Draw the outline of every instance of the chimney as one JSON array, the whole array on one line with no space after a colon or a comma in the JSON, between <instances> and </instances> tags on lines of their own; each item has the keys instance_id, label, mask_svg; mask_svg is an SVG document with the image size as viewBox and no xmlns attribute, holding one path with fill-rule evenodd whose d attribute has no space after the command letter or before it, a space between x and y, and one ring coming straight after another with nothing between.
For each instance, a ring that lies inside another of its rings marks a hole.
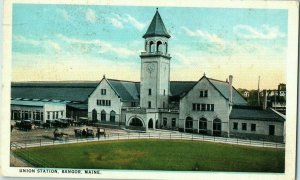
<instances>
[{"instance_id":1,"label":"chimney","mask_svg":"<svg viewBox=\"0 0 300 180\"><path fill-rule=\"evenodd\" d=\"M232 88L232 84L233 76L231 75L229 75L229 102L232 103L232 92L233 92Z\"/></svg>"},{"instance_id":2,"label":"chimney","mask_svg":"<svg viewBox=\"0 0 300 180\"><path fill-rule=\"evenodd\" d=\"M263 104L263 110L266 110L267 108L267 91L265 90L263 90L263 97L264 95Z\"/></svg>"}]
</instances>

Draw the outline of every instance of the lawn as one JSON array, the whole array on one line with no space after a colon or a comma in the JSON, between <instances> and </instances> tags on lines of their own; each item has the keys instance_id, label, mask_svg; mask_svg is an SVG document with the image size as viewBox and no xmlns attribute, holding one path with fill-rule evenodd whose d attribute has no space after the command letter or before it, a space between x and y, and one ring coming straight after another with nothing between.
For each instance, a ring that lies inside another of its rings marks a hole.
<instances>
[{"instance_id":1,"label":"lawn","mask_svg":"<svg viewBox=\"0 0 300 180\"><path fill-rule=\"evenodd\" d=\"M17 155L34 165L37 165L28 159L29 158L42 160L58 168L109 169L124 169L147 170L176 170L191 171L195 170L204 171L226 171L249 172L284 172L284 159L285 154L284 149L278 149L251 147L216 143L194 141L176 140L131 140L127 141L111 141L71 144L50 146L30 148L14 151Z\"/></svg>"}]
</instances>

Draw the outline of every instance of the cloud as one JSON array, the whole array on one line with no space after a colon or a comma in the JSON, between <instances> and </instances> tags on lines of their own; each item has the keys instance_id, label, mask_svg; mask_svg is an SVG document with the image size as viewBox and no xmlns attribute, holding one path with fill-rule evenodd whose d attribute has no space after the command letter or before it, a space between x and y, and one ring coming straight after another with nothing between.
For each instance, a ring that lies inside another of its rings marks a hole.
<instances>
[{"instance_id":1,"label":"cloud","mask_svg":"<svg viewBox=\"0 0 300 180\"><path fill-rule=\"evenodd\" d=\"M146 24L139 21L135 18L129 14L125 14L122 16L121 16L118 14L113 13L112 15L116 16L114 17L116 18L112 18L118 21L118 23L122 23L122 25L127 23L134 27L138 30L140 31L144 29L145 25Z\"/></svg>"},{"instance_id":2,"label":"cloud","mask_svg":"<svg viewBox=\"0 0 300 180\"><path fill-rule=\"evenodd\" d=\"M278 27L275 27L277 26L272 27L268 25L263 25L259 28L255 28L251 26L247 25L239 24L241 25L236 25L233 29L234 32L238 37L246 39L263 39L270 40L274 39L281 38L285 37L285 34L281 32L280 31Z\"/></svg>"},{"instance_id":3,"label":"cloud","mask_svg":"<svg viewBox=\"0 0 300 180\"><path fill-rule=\"evenodd\" d=\"M112 24L114 27L122 29L123 27L123 23L115 18L111 18L110 20Z\"/></svg>"},{"instance_id":4,"label":"cloud","mask_svg":"<svg viewBox=\"0 0 300 180\"><path fill-rule=\"evenodd\" d=\"M13 37L16 42L24 44L28 44L33 46L37 46L40 45L40 41L35 40L30 38L25 37L21 35L14 35Z\"/></svg>"},{"instance_id":5,"label":"cloud","mask_svg":"<svg viewBox=\"0 0 300 180\"><path fill-rule=\"evenodd\" d=\"M61 34L58 34L57 37L65 42L70 43L74 47L78 46L82 50L86 52L93 50L91 49L96 49L96 52L101 53L111 52L123 57L126 56L134 56L138 53L136 52L126 48L118 47L115 45L111 43L97 39L93 40L85 40L81 39L73 38L68 37Z\"/></svg>"},{"instance_id":6,"label":"cloud","mask_svg":"<svg viewBox=\"0 0 300 180\"><path fill-rule=\"evenodd\" d=\"M86 14L86 20L91 23L95 23L97 21L97 17L95 11L91 9L87 9Z\"/></svg>"},{"instance_id":7,"label":"cloud","mask_svg":"<svg viewBox=\"0 0 300 180\"><path fill-rule=\"evenodd\" d=\"M46 42L45 40L45 49L50 48L56 52L57 53L61 51L61 46L57 43L51 40L47 40Z\"/></svg>"},{"instance_id":8,"label":"cloud","mask_svg":"<svg viewBox=\"0 0 300 180\"><path fill-rule=\"evenodd\" d=\"M130 15L128 14L126 14L127 19L129 23L139 30L142 30L145 26L145 24L140 22L136 19Z\"/></svg>"},{"instance_id":9,"label":"cloud","mask_svg":"<svg viewBox=\"0 0 300 180\"><path fill-rule=\"evenodd\" d=\"M182 27L183 31L184 30L188 36L193 37L197 37L205 40L216 45L220 45L223 46L225 45L225 41L217 35L215 34L209 33L209 32L198 29L193 31L186 27Z\"/></svg>"},{"instance_id":10,"label":"cloud","mask_svg":"<svg viewBox=\"0 0 300 180\"><path fill-rule=\"evenodd\" d=\"M68 21L69 19L70 21L70 16L68 12L64 9L59 9L57 10L58 14L60 14L63 18L63 19Z\"/></svg>"}]
</instances>

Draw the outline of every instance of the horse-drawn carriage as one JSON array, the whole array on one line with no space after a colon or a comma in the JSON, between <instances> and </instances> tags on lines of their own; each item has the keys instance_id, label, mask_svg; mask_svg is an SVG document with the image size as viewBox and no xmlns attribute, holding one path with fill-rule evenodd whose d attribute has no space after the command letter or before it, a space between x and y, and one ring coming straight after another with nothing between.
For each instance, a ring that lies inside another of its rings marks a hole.
<instances>
[{"instance_id":1,"label":"horse-drawn carriage","mask_svg":"<svg viewBox=\"0 0 300 180\"><path fill-rule=\"evenodd\" d=\"M55 140L68 140L68 134L61 132L57 129L55 129L53 133L54 139Z\"/></svg>"},{"instance_id":2,"label":"horse-drawn carriage","mask_svg":"<svg viewBox=\"0 0 300 180\"><path fill-rule=\"evenodd\" d=\"M32 124L31 120L22 120L20 121L16 121L16 122L15 126L19 129L22 130L26 130L27 131L32 129L33 122Z\"/></svg>"}]
</instances>

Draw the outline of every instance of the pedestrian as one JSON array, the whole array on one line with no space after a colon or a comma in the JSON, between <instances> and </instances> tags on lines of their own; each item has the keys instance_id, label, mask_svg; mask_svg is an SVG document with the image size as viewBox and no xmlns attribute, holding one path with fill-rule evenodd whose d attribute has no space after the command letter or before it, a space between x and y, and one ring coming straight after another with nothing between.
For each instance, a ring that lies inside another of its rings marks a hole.
<instances>
[{"instance_id":1,"label":"pedestrian","mask_svg":"<svg viewBox=\"0 0 300 180\"><path fill-rule=\"evenodd\" d=\"M82 137L86 137L87 134L85 129L83 129L82 132Z\"/></svg>"},{"instance_id":2,"label":"pedestrian","mask_svg":"<svg viewBox=\"0 0 300 180\"><path fill-rule=\"evenodd\" d=\"M100 128L98 126L97 131L97 136L99 140L100 137Z\"/></svg>"}]
</instances>

